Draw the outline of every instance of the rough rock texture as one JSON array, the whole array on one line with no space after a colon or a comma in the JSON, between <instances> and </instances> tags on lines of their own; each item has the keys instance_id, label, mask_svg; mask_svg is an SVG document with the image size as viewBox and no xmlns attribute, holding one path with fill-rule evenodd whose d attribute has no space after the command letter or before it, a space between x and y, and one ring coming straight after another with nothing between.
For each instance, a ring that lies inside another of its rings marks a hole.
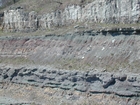
<instances>
[{"instance_id":1,"label":"rough rock texture","mask_svg":"<svg viewBox=\"0 0 140 105\"><path fill-rule=\"evenodd\" d=\"M0 13L0 25L1 27L3 23L4 13Z\"/></svg>"},{"instance_id":2,"label":"rough rock texture","mask_svg":"<svg viewBox=\"0 0 140 105\"><path fill-rule=\"evenodd\" d=\"M57 105L65 105L67 101L71 105L85 105L83 104L91 105L93 99L102 105L119 105L117 104L126 105L139 105L140 101L138 102L140 94L140 76L139 72L140 68L140 29L130 28L119 28L117 29L105 29L101 30L79 31L75 31L75 33L68 33L64 35L47 35L39 37L0 37L0 64L5 65L0 67L0 104L4 104L8 101L6 104L12 103L17 105L20 104L26 105L35 104L49 105ZM15 9L4 11L3 30L10 31L31 32L40 29L50 29L54 27L69 25L73 23L93 23L140 23L140 0L94 0L92 3L80 6L78 5L69 5L62 10L58 10L43 15L39 15L33 11L28 13L23 9L19 7ZM48 65L57 69L42 67L44 68L36 67L38 68L32 67L30 69L30 64L39 65ZM20 67L8 67L9 64L18 65L19 63L27 65ZM123 97L115 98L114 94L118 96L125 96L119 101L117 100ZM81 27L77 25L73 28L77 29ZM62 89L60 94L57 90ZM96 97L89 97L96 94ZM108 95L110 98L112 94L112 98L108 99ZM99 96L104 93L106 95ZM54 100L57 96L58 100ZM81 103L77 102L78 99ZM49 86L51 88L47 90ZM47 93L48 97L45 97ZM88 101L85 103L82 101ZM64 93L69 92L71 93Z\"/></svg>"},{"instance_id":3,"label":"rough rock texture","mask_svg":"<svg viewBox=\"0 0 140 105\"><path fill-rule=\"evenodd\" d=\"M3 105L120 105L138 105L140 104L140 100L136 97L131 98L127 97L121 97L111 94L113 95L101 93L99 94L92 94L88 92L83 92L71 90L65 90L57 88L51 88L47 87L41 88L36 86L26 85L14 83L7 83L0 84L0 104Z\"/></svg>"},{"instance_id":4,"label":"rough rock texture","mask_svg":"<svg viewBox=\"0 0 140 105\"><path fill-rule=\"evenodd\" d=\"M15 31L25 31L26 29L26 32L30 31L34 31L38 28L37 25L38 24L37 21L37 13L33 11L29 13L27 13L22 9L18 9L18 8L15 10L9 10L4 12L4 21L3 19L4 23L4 30Z\"/></svg>"},{"instance_id":5,"label":"rough rock texture","mask_svg":"<svg viewBox=\"0 0 140 105\"><path fill-rule=\"evenodd\" d=\"M96 31L91 31L79 32L70 34L55 36L57 35L48 35L40 37L22 37L16 38L18 37L12 38L10 37L6 38L2 38L1 36L0 43L0 57L23 57L29 61L30 61L37 64L47 64L57 66L60 68L65 67L62 69L78 69L83 70L95 68L98 70L101 68L101 70L112 71L131 72L135 73L138 72L139 74L140 54L140 36L139 30L136 31L132 29L125 30L127 29L120 30L116 31L117 30L112 30L104 31L106 30ZM22 63L22 59L18 61ZM0 61L3 63L4 59ZM14 62L14 60L10 62ZM28 61L27 64L29 63Z\"/></svg>"},{"instance_id":6,"label":"rough rock texture","mask_svg":"<svg viewBox=\"0 0 140 105\"><path fill-rule=\"evenodd\" d=\"M117 104L126 105L139 105L140 101L139 97L140 95L140 76L139 72L140 56L140 32L138 29L134 29L130 29L98 30L80 32L63 35L55 36L57 35L49 35L37 37L1 37L0 40L0 104L27 105L31 105L34 103L44 105L56 105L56 103L62 105L68 103L68 105L90 105L95 102L99 103L99 105L119 105ZM48 65L50 66L36 66L40 64ZM18 64L20 63L25 65L19 66ZM35 64L31 66L30 62ZM67 69L61 69L61 66L65 68ZM59 67L55 68L56 64ZM48 87L50 88L48 91ZM57 90L61 89L61 91ZM15 66L17 65L20 67Z\"/></svg>"},{"instance_id":7,"label":"rough rock texture","mask_svg":"<svg viewBox=\"0 0 140 105\"><path fill-rule=\"evenodd\" d=\"M59 88L67 90L75 90L83 92L98 93L109 93L116 94L122 96L139 96L140 94L140 74L130 74L132 75L126 74L115 73L103 72L88 71L86 72L75 71L57 70L51 70L43 68L37 69L38 68L31 69L33 68L2 68L1 66L0 71L0 82L11 82L21 84L28 84L42 87L46 87Z\"/></svg>"},{"instance_id":8,"label":"rough rock texture","mask_svg":"<svg viewBox=\"0 0 140 105\"><path fill-rule=\"evenodd\" d=\"M44 29L48 28L50 29L51 27L58 26L68 25L77 22L84 22L103 23L139 23L140 21L140 1L138 0L122 0L124 1L116 0L95 0L93 2L83 6L75 5L66 6L64 10L57 10L53 12L45 14L41 16L37 16L35 12L25 13L22 9L8 10L4 12L4 24L3 28L6 30L17 31L29 31L28 28L31 31L39 29Z\"/></svg>"}]
</instances>

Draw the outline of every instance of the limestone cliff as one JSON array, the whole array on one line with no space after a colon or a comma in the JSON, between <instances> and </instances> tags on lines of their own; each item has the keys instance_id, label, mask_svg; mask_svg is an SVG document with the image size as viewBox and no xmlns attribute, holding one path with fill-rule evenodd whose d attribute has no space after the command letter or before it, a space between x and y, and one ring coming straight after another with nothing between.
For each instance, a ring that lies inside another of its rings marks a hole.
<instances>
[{"instance_id":1,"label":"limestone cliff","mask_svg":"<svg viewBox=\"0 0 140 105\"><path fill-rule=\"evenodd\" d=\"M49 28L56 26L62 26L67 25L78 22L82 22L99 23L139 23L140 21L140 1L138 0L96 0L91 3L85 5L79 6L81 5L70 5L66 6L63 10L61 9L59 9L50 13L47 13L43 15L37 15L37 13L35 12L26 13L23 9L18 9L20 8L5 11L4 14L3 28L6 30L17 31L31 31L39 29L45 29Z\"/></svg>"}]
</instances>

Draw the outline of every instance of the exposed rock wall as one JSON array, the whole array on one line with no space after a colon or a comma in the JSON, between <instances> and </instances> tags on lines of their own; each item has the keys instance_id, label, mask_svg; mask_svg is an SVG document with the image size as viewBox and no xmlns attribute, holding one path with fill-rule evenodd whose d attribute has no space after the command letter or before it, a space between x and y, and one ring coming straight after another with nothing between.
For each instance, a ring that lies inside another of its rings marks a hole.
<instances>
[{"instance_id":1,"label":"exposed rock wall","mask_svg":"<svg viewBox=\"0 0 140 105\"><path fill-rule=\"evenodd\" d=\"M126 74L102 72L89 71L87 72L74 71L58 70L51 70L44 68L20 68L9 68L1 67L0 70L0 82L11 82L19 84L28 84L43 87L48 87L59 88L69 90L77 90L82 92L99 93L111 93L123 96L139 96L140 94L140 75L138 74L130 74L132 75Z\"/></svg>"},{"instance_id":2,"label":"exposed rock wall","mask_svg":"<svg viewBox=\"0 0 140 105\"><path fill-rule=\"evenodd\" d=\"M57 36L55 35L48 35L40 37L34 38L36 37L20 37L10 38L12 37L6 38L0 38L0 57L23 57L38 64L38 63L45 64L51 64L55 66L58 64L61 65L60 68L63 67L69 69L87 69L83 67L87 67L88 69L95 68L99 69L100 68L105 69L108 71L119 71L117 70L124 71L139 72L140 54L140 36L139 30L134 30L128 29L127 31L123 30L119 31L113 30L104 31L106 30L98 31L90 31L80 32L69 34Z\"/></svg>"},{"instance_id":3,"label":"exposed rock wall","mask_svg":"<svg viewBox=\"0 0 140 105\"><path fill-rule=\"evenodd\" d=\"M26 32L30 31L34 31L38 28L37 25L38 24L37 21L37 13L33 11L29 13L26 12L22 9L17 9L15 10L9 10L4 12L4 21L3 25L4 25L3 29L6 31L26 31Z\"/></svg>"},{"instance_id":4,"label":"exposed rock wall","mask_svg":"<svg viewBox=\"0 0 140 105\"><path fill-rule=\"evenodd\" d=\"M4 13L0 13L0 26L4 25L3 24Z\"/></svg>"},{"instance_id":5,"label":"exposed rock wall","mask_svg":"<svg viewBox=\"0 0 140 105\"><path fill-rule=\"evenodd\" d=\"M83 6L75 5L68 6L63 10L57 10L53 12L49 13L39 16L34 12L31 12L27 14L25 14L23 10L15 9L17 10L11 10L5 11L4 16L4 29L9 30L7 29L11 29L11 31L28 31L28 28L31 32L33 30L50 28L54 26L59 26L68 25L77 22L84 22L103 23L139 23L140 21L140 1L138 0L95 0L93 2Z\"/></svg>"}]
</instances>

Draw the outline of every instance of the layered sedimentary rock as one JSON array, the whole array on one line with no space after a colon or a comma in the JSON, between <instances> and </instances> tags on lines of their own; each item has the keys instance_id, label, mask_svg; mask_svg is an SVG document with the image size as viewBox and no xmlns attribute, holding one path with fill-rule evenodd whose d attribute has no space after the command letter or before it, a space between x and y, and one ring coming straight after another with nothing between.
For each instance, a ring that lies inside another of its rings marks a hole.
<instances>
[{"instance_id":1,"label":"layered sedimentary rock","mask_svg":"<svg viewBox=\"0 0 140 105\"><path fill-rule=\"evenodd\" d=\"M121 96L129 97L133 96L139 100L140 92L140 76L139 71L140 65L140 29L130 28L120 28L108 30L110 29L97 30L83 31L72 33L68 33L64 35L46 35L38 37L32 37L34 36L26 37L0 37L0 64L5 65L3 66L0 65L0 91L3 95L6 101L5 94L6 94L8 97L13 95L9 95L10 91L15 92L8 88L8 84L13 84L19 86L17 90L22 92L16 92L16 96L20 94L26 97L28 92L33 89L30 87L27 92L25 92L27 85L39 89L43 89L49 87L57 89L67 90L74 91L78 91L89 94L93 93L114 94ZM62 10L57 10L51 13L47 13L43 15L39 15L33 11L29 13L25 12L25 10L21 8L18 8L5 11L4 14L3 29L6 31L20 31L27 32L34 31L40 29L45 29L55 27L63 26L78 22L101 23L140 23L140 0L96 0L91 3L83 6L74 5L68 6ZM30 100L35 99L34 95L38 95L36 91L27 96L33 96ZM39 91L41 97L43 92L43 94L49 94L51 97L53 93ZM48 65L42 67L40 66L35 68L34 64L35 65ZM22 67L15 67L20 63L23 64ZM132 98L130 98L124 103L128 105L128 101ZM74 103L76 99L75 96L73 99ZM134 101L133 104L140 104ZM77 29L78 25L74 28ZM6 66L10 64L10 67ZM31 67L32 63L34 67ZM23 89L19 88L23 86ZM57 93L54 95L57 97ZM8 91L8 95L6 93Z\"/></svg>"},{"instance_id":2,"label":"layered sedimentary rock","mask_svg":"<svg viewBox=\"0 0 140 105\"><path fill-rule=\"evenodd\" d=\"M0 102L6 103L11 104L16 103L16 105L23 105L20 103L27 103L27 105L31 105L33 101L42 105L43 101L45 104L43 105L56 105L56 100L53 99L57 98L57 104L68 102L73 105L84 104L85 98L89 104L93 103L93 99L102 105L108 104L113 105L117 105L121 103L123 105L130 104L134 104L139 105L140 87L140 76L139 72L140 56L140 31L137 29L117 29L115 30L111 30L87 31L74 33L63 35L50 35L35 37L31 36L13 37L1 37L0 40ZM54 68L58 64L64 67L68 65L68 69ZM12 63L14 62L23 64L25 65L20 66L17 64ZM21 58L17 62L15 58ZM40 66L40 62L44 65L45 66ZM34 63L34 65L30 64L30 61ZM75 66L80 67L76 70ZM87 65L87 69L83 68ZM23 58L26 59L24 63ZM10 62L6 61L10 60ZM61 90L60 92L57 90ZM83 96L80 94L84 94ZM48 90L51 89L52 91ZM118 97L123 96L125 97Z\"/></svg>"},{"instance_id":3,"label":"layered sedimentary rock","mask_svg":"<svg viewBox=\"0 0 140 105\"><path fill-rule=\"evenodd\" d=\"M60 67L65 67L68 69L86 69L83 67L87 67L89 69L95 68L99 69L100 68L104 69L108 71L122 71L139 72L140 54L140 41L139 30L129 29L122 29L120 30L108 30L94 31L90 31L80 32L63 35L48 35L40 37L18 37L1 38L0 41L0 57L23 57L28 60L35 63L47 64L51 64L55 66L58 64ZM1 62L4 61L3 59Z\"/></svg>"},{"instance_id":4,"label":"layered sedimentary rock","mask_svg":"<svg viewBox=\"0 0 140 105\"><path fill-rule=\"evenodd\" d=\"M4 12L4 24L3 28L7 30L16 31L31 31L39 29L45 29L49 28L49 29L55 26L59 26L68 25L77 22L84 22L103 23L139 23L140 21L140 1L138 0L122 0L124 1L116 0L96 0L86 5L81 6L77 5L70 5L64 8L64 10L59 10L59 9L50 13L47 13L43 15L39 15L39 16L34 12L26 13L21 9L8 10Z\"/></svg>"},{"instance_id":5,"label":"layered sedimentary rock","mask_svg":"<svg viewBox=\"0 0 140 105\"><path fill-rule=\"evenodd\" d=\"M0 70L0 82L4 83L5 82L9 82L21 84L28 84L43 87L48 87L59 88L67 90L75 90L83 92L98 93L111 93L123 96L139 96L140 90L140 75L138 74L132 74L134 75L116 73L100 72L90 71L84 72L76 71L56 70L51 70L44 68L9 68L1 67Z\"/></svg>"}]
</instances>

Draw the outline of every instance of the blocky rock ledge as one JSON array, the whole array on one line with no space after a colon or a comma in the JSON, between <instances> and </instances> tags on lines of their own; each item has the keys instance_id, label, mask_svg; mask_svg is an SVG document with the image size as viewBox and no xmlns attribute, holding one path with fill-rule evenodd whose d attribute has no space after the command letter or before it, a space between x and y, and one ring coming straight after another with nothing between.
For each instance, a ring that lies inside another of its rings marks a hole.
<instances>
[{"instance_id":1,"label":"blocky rock ledge","mask_svg":"<svg viewBox=\"0 0 140 105\"><path fill-rule=\"evenodd\" d=\"M94 23L119 23L123 24L128 23L140 23L140 15L139 13L140 9L139 0L130 0L132 1L126 0L121 1L119 0L95 0L92 2L82 6L78 5L67 5L63 10L59 9L56 10L49 13L46 13L42 15L38 15L37 12L34 11L28 12L21 7L17 7L17 8L4 11L3 24L3 30L8 31L15 32L19 31L20 32L29 32L34 31L39 29L44 30L49 29L53 29L53 27L67 26L73 23L85 22Z\"/></svg>"},{"instance_id":2,"label":"blocky rock ledge","mask_svg":"<svg viewBox=\"0 0 140 105\"><path fill-rule=\"evenodd\" d=\"M43 69L33 68L35 69L27 68L9 68L1 67L0 70L0 81L1 83L5 82L9 82L21 84L28 84L41 87L46 87L59 88L67 90L75 90L83 92L98 93L116 94L116 95L129 97L134 96L138 97L139 95L140 97L140 74L131 74L113 73L107 72L87 71L84 72L82 71L78 71L58 70L53 70Z\"/></svg>"}]
</instances>

